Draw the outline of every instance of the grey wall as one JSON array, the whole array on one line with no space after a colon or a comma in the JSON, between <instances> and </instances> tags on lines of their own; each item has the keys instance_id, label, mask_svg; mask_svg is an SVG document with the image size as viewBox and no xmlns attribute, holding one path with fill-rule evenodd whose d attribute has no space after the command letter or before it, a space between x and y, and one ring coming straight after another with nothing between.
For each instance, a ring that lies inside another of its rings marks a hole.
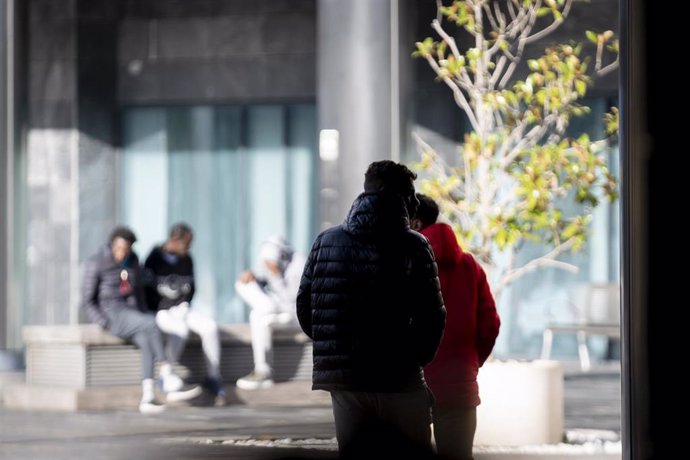
<instances>
[{"instance_id":1,"label":"grey wall","mask_svg":"<svg viewBox=\"0 0 690 460\"><path fill-rule=\"evenodd\" d=\"M117 34L121 13L121 5L117 2L86 0L78 0L76 28L77 34L76 50L77 56L77 90L75 96L77 110L78 155L76 161L78 182L74 188L74 198L78 207L77 231L73 235L73 243L76 247L75 264L85 260L96 248L104 243L108 234L117 221L117 196L118 186L117 163L117 144L119 127L117 97ZM75 283L77 289L79 282L78 278Z\"/></svg>"},{"instance_id":2,"label":"grey wall","mask_svg":"<svg viewBox=\"0 0 690 460\"><path fill-rule=\"evenodd\" d=\"M119 99L122 104L250 102L279 100L314 100L316 84L315 56L316 28L314 0L202 1L188 2L156 1L125 1L122 21L119 26L118 80Z\"/></svg>"}]
</instances>

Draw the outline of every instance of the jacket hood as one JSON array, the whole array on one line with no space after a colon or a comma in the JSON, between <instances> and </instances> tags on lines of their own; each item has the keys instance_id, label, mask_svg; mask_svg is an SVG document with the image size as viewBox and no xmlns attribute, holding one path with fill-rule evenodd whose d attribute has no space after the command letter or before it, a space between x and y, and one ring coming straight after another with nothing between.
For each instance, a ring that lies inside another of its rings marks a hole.
<instances>
[{"instance_id":1,"label":"jacket hood","mask_svg":"<svg viewBox=\"0 0 690 460\"><path fill-rule=\"evenodd\" d=\"M439 266L449 266L458 264L461 260L463 253L458 243L455 234L450 226L444 223L436 223L424 228L420 231L429 241L432 247L436 261Z\"/></svg>"},{"instance_id":2,"label":"jacket hood","mask_svg":"<svg viewBox=\"0 0 690 460\"><path fill-rule=\"evenodd\" d=\"M344 224L347 231L357 235L371 235L393 231L409 230L409 220L406 206L402 197L396 194L381 192L366 192L359 195L353 203Z\"/></svg>"}]
</instances>

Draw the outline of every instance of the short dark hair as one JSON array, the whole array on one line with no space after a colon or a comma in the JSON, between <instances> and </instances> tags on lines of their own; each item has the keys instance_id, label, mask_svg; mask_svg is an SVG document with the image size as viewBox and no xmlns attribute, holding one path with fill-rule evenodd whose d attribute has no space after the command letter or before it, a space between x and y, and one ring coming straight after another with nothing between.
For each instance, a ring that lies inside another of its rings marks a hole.
<instances>
[{"instance_id":1,"label":"short dark hair","mask_svg":"<svg viewBox=\"0 0 690 460\"><path fill-rule=\"evenodd\" d=\"M133 231L129 228L125 226L117 226L111 231L110 236L109 242L111 243L117 238L121 238L127 241L131 244L134 244L137 240L137 239Z\"/></svg>"},{"instance_id":2,"label":"short dark hair","mask_svg":"<svg viewBox=\"0 0 690 460\"><path fill-rule=\"evenodd\" d=\"M193 235L193 231L190 225L184 222L177 222L171 226L169 234L169 238L172 240L178 240L182 239L185 235Z\"/></svg>"},{"instance_id":3,"label":"short dark hair","mask_svg":"<svg viewBox=\"0 0 690 460\"><path fill-rule=\"evenodd\" d=\"M415 214L415 218L419 219L424 227L434 224L437 220L440 212L438 204L430 197L423 194L417 193L417 198L420 203Z\"/></svg>"},{"instance_id":4,"label":"short dark hair","mask_svg":"<svg viewBox=\"0 0 690 460\"><path fill-rule=\"evenodd\" d=\"M417 174L404 165L390 160L383 160L371 163L365 173L364 188L365 192L373 192L386 190L405 195L409 192L409 187L417 177Z\"/></svg>"}]
</instances>

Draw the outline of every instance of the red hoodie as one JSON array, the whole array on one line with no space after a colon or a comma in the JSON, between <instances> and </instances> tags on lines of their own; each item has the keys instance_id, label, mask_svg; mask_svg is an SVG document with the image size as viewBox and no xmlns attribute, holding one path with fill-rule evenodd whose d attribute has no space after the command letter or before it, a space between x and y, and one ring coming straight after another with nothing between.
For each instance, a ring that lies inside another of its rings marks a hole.
<instances>
[{"instance_id":1,"label":"red hoodie","mask_svg":"<svg viewBox=\"0 0 690 460\"><path fill-rule=\"evenodd\" d=\"M436 399L436 406L475 407L480 403L477 381L478 370L490 354L498 334L500 322L494 301L484 271L471 255L462 251L450 226L442 223L436 223L425 228L420 232L428 238L432 247L438 267L441 289L447 312L446 325L443 338L435 358L424 370L425 377Z\"/></svg>"}]
</instances>

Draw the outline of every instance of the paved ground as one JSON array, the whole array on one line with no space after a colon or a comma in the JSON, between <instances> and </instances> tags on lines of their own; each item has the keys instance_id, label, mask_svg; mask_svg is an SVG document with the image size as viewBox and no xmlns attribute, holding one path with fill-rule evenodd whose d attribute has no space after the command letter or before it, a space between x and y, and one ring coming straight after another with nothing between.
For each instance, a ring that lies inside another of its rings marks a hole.
<instances>
[{"instance_id":1,"label":"paved ground","mask_svg":"<svg viewBox=\"0 0 690 460\"><path fill-rule=\"evenodd\" d=\"M620 373L600 372L595 372L587 374L566 374L564 387L565 413L565 429L586 429L609 430L620 434L621 426L621 390Z\"/></svg>"},{"instance_id":2,"label":"paved ground","mask_svg":"<svg viewBox=\"0 0 690 460\"><path fill-rule=\"evenodd\" d=\"M237 446L222 441L255 439L262 440L292 438L308 438L331 439L334 435L330 408L298 407L265 408L259 407L233 406L224 408L208 408L188 407L176 408L165 414L144 417L133 411L66 414L50 413L31 413L0 410L0 459L62 460L82 458L94 459L140 459L144 460L208 458L282 458L296 453L307 458L334 458L333 452L325 450L311 450L267 449ZM214 444L203 444L207 440L213 440Z\"/></svg>"},{"instance_id":3,"label":"paved ground","mask_svg":"<svg viewBox=\"0 0 690 460\"><path fill-rule=\"evenodd\" d=\"M300 400L298 395L304 395L305 383L279 385L263 395L256 393L248 403L219 408L197 407L177 407L162 415L145 417L133 411L98 412L70 414L9 411L0 408L0 460L55 460L84 458L91 460L173 460L225 458L238 459L266 459L297 458L336 459L332 415L326 395L318 392ZM547 460L562 458L595 460L620 458L620 444L615 442L620 429L620 376L616 369L585 374L567 371L565 382L565 426L575 445L533 446L516 449L478 447L475 458L481 460L521 459L536 458ZM581 444L588 436L590 442Z\"/></svg>"}]
</instances>

